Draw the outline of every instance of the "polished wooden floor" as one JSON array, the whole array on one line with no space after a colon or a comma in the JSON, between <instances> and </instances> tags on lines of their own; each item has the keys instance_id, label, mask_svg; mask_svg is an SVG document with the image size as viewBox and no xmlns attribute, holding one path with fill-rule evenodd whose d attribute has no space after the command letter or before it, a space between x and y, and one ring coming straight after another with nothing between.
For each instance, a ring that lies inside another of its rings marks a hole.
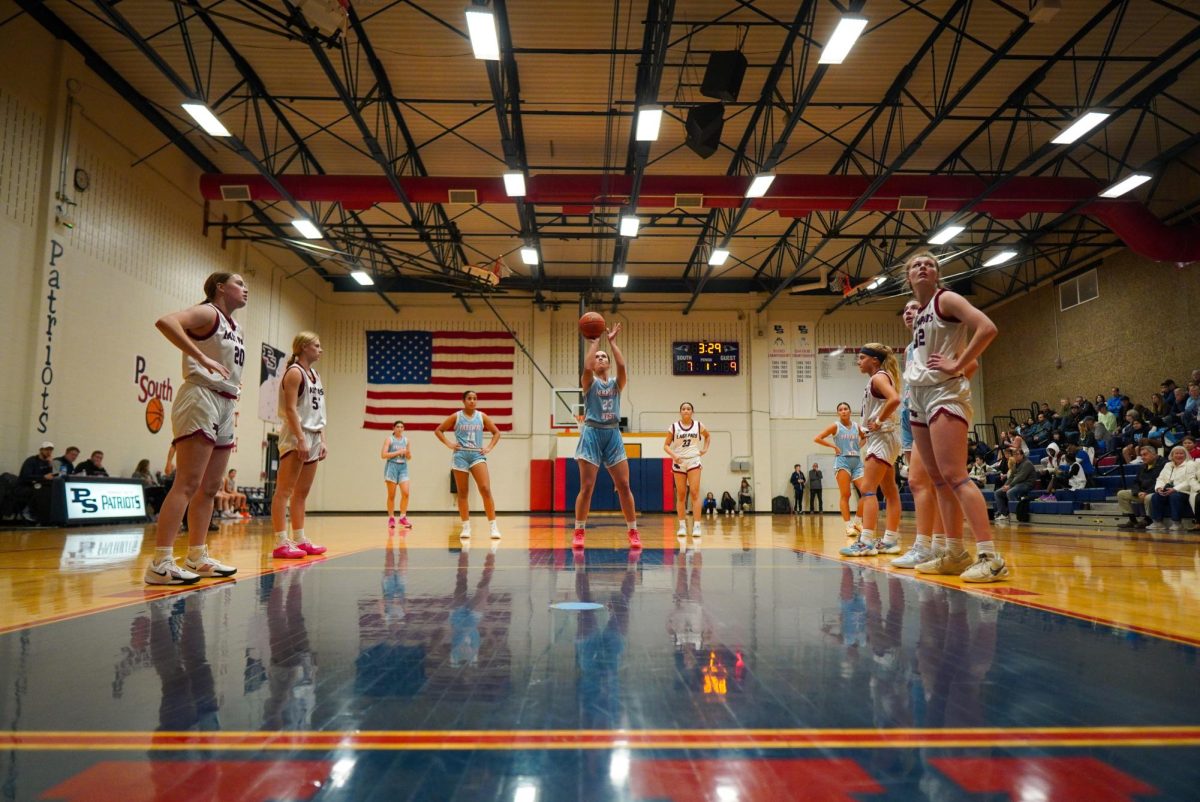
<instances>
[{"instance_id":1,"label":"polished wooden floor","mask_svg":"<svg viewBox=\"0 0 1200 802\"><path fill-rule=\"evenodd\" d=\"M273 560L267 521L225 523L209 538L213 554L240 569L236 577L182 588L146 587L141 578L153 546L153 525L0 532L0 800L78 800L82 802L458 800L644 802L820 800L1195 800L1200 783L1200 707L1194 701L1200 650L1200 536L1024 525L998 528L994 537L1013 570L1011 581L982 586L890 568L888 556L854 560L837 556L847 537L837 515L717 517L703 522L704 536L678 539L673 518L647 515L641 522L644 550L629 551L620 518L596 516L583 553L570 549L570 520L555 516L502 515L502 539L491 540L479 515L473 543L460 543L455 516L413 515L413 530L392 530L377 516L313 516L306 529L329 553L300 561Z\"/></svg>"},{"instance_id":2,"label":"polished wooden floor","mask_svg":"<svg viewBox=\"0 0 1200 802\"><path fill-rule=\"evenodd\" d=\"M995 540L1014 572L1009 582L971 586L951 577L920 578L973 592L998 595L1009 601L1200 646L1200 530L1183 534L1021 524L995 528ZM143 586L141 575L153 548L154 524L139 526L0 530L5 546L0 552L0 632L139 602L181 589ZM843 561L837 551L848 542L837 514L789 516L769 515L706 518L703 548L772 549L806 553ZM211 553L239 568L239 581L288 565L272 558L269 520L225 523L209 539ZM381 547L388 534L383 516L316 516L306 526L312 539L329 547L328 558ZM500 518L503 534L499 547L506 550L569 548L570 522L561 516L506 515ZM458 522L456 516L413 514L414 529L404 535L409 548L458 546ZM644 517L639 525L647 549L678 549L673 518L657 515ZM595 516L588 547L625 548L619 517ZM914 574L892 568L885 556L854 560L874 570ZM476 542L486 542L486 521L475 515ZM906 514L902 527L905 544L912 542L911 518ZM123 539L123 549L105 547ZM128 552L140 537L139 551Z\"/></svg>"}]
</instances>

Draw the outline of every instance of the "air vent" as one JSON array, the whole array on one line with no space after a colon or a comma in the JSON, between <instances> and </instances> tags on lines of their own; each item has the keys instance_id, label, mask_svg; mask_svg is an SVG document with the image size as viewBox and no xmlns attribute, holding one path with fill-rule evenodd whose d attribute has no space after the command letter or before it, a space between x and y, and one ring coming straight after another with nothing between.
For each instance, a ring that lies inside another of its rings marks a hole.
<instances>
[{"instance_id":1,"label":"air vent","mask_svg":"<svg viewBox=\"0 0 1200 802\"><path fill-rule=\"evenodd\" d=\"M449 203L453 204L476 205L478 201L477 189L450 189L448 192Z\"/></svg>"},{"instance_id":2,"label":"air vent","mask_svg":"<svg viewBox=\"0 0 1200 802\"><path fill-rule=\"evenodd\" d=\"M700 194L676 194L674 198L675 207L685 209L703 208L703 204L704 196Z\"/></svg>"},{"instance_id":3,"label":"air vent","mask_svg":"<svg viewBox=\"0 0 1200 802\"><path fill-rule=\"evenodd\" d=\"M226 201L248 201L252 200L249 185L221 185L220 190L222 199Z\"/></svg>"},{"instance_id":4,"label":"air vent","mask_svg":"<svg viewBox=\"0 0 1200 802\"><path fill-rule=\"evenodd\" d=\"M903 211L921 211L925 210L927 202L927 196L900 196L898 200L898 205L897 209Z\"/></svg>"}]
</instances>

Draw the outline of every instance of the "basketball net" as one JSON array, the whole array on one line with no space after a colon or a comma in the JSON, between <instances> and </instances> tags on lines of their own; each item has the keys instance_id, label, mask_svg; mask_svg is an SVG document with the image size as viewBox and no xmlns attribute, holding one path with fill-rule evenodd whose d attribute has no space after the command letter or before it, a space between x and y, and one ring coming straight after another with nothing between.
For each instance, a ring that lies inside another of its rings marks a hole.
<instances>
[{"instance_id":1,"label":"basketball net","mask_svg":"<svg viewBox=\"0 0 1200 802\"><path fill-rule=\"evenodd\" d=\"M842 293L845 298L852 294L853 290L850 277L848 273L841 273L840 277L842 288Z\"/></svg>"}]
</instances>

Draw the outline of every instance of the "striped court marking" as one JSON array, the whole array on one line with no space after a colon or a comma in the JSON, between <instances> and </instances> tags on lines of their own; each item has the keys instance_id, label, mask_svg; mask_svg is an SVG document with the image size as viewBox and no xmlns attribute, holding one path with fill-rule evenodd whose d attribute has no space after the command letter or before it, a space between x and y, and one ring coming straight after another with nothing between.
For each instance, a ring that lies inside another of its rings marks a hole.
<instances>
[{"instance_id":1,"label":"striped court marking","mask_svg":"<svg viewBox=\"0 0 1200 802\"><path fill-rule=\"evenodd\" d=\"M855 749L943 747L988 747L1033 748L1089 746L1132 747L1161 746L1200 747L1200 726L1182 727L980 728L921 729L739 729L717 730L520 730L392 731L151 732L53 731L7 732L0 734L0 749L31 751L68 750L142 751L285 751L378 750L401 751L472 750L607 750L617 748L640 749Z\"/></svg>"},{"instance_id":2,"label":"striped court marking","mask_svg":"<svg viewBox=\"0 0 1200 802\"><path fill-rule=\"evenodd\" d=\"M999 599L1009 603L1050 612L1090 623L1149 636L1200 648L1200 638L1161 630L1127 622L1122 622L1069 610L1009 592L1003 592L1011 586L972 585L956 581L957 578L925 574L917 575L903 569L896 569L864 561L853 561L813 550L794 548L788 549L793 553L801 553L817 557L834 563L854 565L889 576L895 576L933 584L976 595Z\"/></svg>"}]
</instances>

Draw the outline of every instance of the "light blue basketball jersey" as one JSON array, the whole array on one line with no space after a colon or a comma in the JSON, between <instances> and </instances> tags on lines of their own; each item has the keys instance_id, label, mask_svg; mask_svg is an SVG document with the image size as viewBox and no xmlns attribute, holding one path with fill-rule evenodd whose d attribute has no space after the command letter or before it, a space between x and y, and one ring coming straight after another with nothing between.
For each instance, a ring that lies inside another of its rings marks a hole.
<instances>
[{"instance_id":1,"label":"light blue basketball jersey","mask_svg":"<svg viewBox=\"0 0 1200 802\"><path fill-rule=\"evenodd\" d=\"M482 446L483 433L484 429L482 413L476 410L472 417L466 417L462 411L456 412L455 433L456 441L461 448L468 450L480 450Z\"/></svg>"},{"instance_id":2,"label":"light blue basketball jersey","mask_svg":"<svg viewBox=\"0 0 1200 802\"><path fill-rule=\"evenodd\" d=\"M618 428L620 417L620 391L615 377L605 380L594 378L586 394L585 403L585 424L599 428Z\"/></svg>"},{"instance_id":3,"label":"light blue basketball jersey","mask_svg":"<svg viewBox=\"0 0 1200 802\"><path fill-rule=\"evenodd\" d=\"M859 430L856 424L852 424L847 427L837 420L836 424L837 430L834 437L834 441L840 450L842 457L859 456L859 449L860 445L859 436Z\"/></svg>"},{"instance_id":4,"label":"light blue basketball jersey","mask_svg":"<svg viewBox=\"0 0 1200 802\"><path fill-rule=\"evenodd\" d=\"M396 438L390 435L387 451L392 452L400 450L406 450L408 446L407 437ZM388 462L392 464L402 465L406 463L406 457L402 455L390 458Z\"/></svg>"}]
</instances>

